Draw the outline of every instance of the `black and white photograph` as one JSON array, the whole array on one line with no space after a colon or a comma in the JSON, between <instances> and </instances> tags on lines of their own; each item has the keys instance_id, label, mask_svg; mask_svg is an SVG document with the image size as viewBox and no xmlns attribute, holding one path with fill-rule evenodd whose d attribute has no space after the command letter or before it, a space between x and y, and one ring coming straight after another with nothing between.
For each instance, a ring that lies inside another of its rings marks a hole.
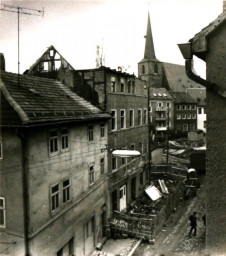
<instances>
[{"instance_id":1,"label":"black and white photograph","mask_svg":"<svg viewBox=\"0 0 226 256\"><path fill-rule=\"evenodd\" d=\"M0 256L226 256L226 0L0 0L0 9Z\"/></svg>"}]
</instances>

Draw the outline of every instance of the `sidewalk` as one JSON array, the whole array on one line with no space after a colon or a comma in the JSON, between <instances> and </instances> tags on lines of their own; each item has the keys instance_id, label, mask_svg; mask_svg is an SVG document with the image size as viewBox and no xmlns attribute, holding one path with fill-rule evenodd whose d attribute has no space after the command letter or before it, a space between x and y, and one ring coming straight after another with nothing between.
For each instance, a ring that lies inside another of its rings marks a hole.
<instances>
[{"instance_id":1,"label":"sidewalk","mask_svg":"<svg viewBox=\"0 0 226 256\"><path fill-rule=\"evenodd\" d=\"M95 251L94 255L93 253L92 255L99 256L131 256L138 246L140 245L141 241L142 240L133 239L129 238L126 238L122 239L108 239L104 245L101 251Z\"/></svg>"}]
</instances>

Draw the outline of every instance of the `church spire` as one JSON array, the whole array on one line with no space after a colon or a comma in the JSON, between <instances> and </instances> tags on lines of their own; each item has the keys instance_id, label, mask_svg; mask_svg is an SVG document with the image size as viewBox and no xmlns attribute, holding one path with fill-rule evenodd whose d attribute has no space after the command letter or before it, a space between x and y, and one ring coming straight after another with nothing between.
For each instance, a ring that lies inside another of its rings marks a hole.
<instances>
[{"instance_id":1,"label":"church spire","mask_svg":"<svg viewBox=\"0 0 226 256\"><path fill-rule=\"evenodd\" d=\"M144 59L147 59L153 61L159 61L156 58L155 53L153 40L151 26L150 19L150 15L148 11L148 17L147 30L145 38L146 38L145 48L144 55Z\"/></svg>"}]
</instances>

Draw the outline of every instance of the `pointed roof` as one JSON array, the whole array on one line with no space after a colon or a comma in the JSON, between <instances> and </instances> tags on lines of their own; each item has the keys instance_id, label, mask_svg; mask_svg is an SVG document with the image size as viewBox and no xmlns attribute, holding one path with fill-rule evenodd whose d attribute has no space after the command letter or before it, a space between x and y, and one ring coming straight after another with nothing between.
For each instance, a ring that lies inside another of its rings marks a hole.
<instances>
[{"instance_id":1,"label":"pointed roof","mask_svg":"<svg viewBox=\"0 0 226 256\"><path fill-rule=\"evenodd\" d=\"M153 39L152 31L151 28L150 15L148 11L148 17L147 28L146 37L145 35L146 40L145 44L144 59L142 61L146 60L153 61L160 61L156 58L155 53Z\"/></svg>"}]
</instances>

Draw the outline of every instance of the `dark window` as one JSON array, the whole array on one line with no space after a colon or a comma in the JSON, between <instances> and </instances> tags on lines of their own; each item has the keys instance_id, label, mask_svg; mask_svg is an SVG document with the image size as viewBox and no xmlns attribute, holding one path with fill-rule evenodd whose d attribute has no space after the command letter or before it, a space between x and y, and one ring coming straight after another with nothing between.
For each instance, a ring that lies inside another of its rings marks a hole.
<instances>
[{"instance_id":1,"label":"dark window","mask_svg":"<svg viewBox=\"0 0 226 256\"><path fill-rule=\"evenodd\" d=\"M142 125L142 112L139 108L138 111L138 125Z\"/></svg>"},{"instance_id":2,"label":"dark window","mask_svg":"<svg viewBox=\"0 0 226 256\"><path fill-rule=\"evenodd\" d=\"M112 156L112 170L115 170L117 167L117 162L116 157Z\"/></svg>"},{"instance_id":3,"label":"dark window","mask_svg":"<svg viewBox=\"0 0 226 256\"><path fill-rule=\"evenodd\" d=\"M102 138L105 137L105 124L103 123L102 122L100 130L101 136Z\"/></svg>"},{"instance_id":4,"label":"dark window","mask_svg":"<svg viewBox=\"0 0 226 256\"><path fill-rule=\"evenodd\" d=\"M125 110L120 110L121 126L121 128L125 128Z\"/></svg>"},{"instance_id":5,"label":"dark window","mask_svg":"<svg viewBox=\"0 0 226 256\"><path fill-rule=\"evenodd\" d=\"M154 66L154 73L157 74L158 74L158 65L156 63Z\"/></svg>"},{"instance_id":6,"label":"dark window","mask_svg":"<svg viewBox=\"0 0 226 256\"><path fill-rule=\"evenodd\" d=\"M206 114L206 108L204 108L204 114Z\"/></svg>"},{"instance_id":7,"label":"dark window","mask_svg":"<svg viewBox=\"0 0 226 256\"><path fill-rule=\"evenodd\" d=\"M121 90L119 91L124 92L124 84L125 83L121 82Z\"/></svg>"},{"instance_id":8,"label":"dark window","mask_svg":"<svg viewBox=\"0 0 226 256\"><path fill-rule=\"evenodd\" d=\"M66 179L68 180L63 181L63 203L65 203L69 201L70 201L71 197L71 193L70 191L71 187L71 183L70 179Z\"/></svg>"},{"instance_id":9,"label":"dark window","mask_svg":"<svg viewBox=\"0 0 226 256\"><path fill-rule=\"evenodd\" d=\"M147 111L148 110L144 109L144 115L143 124L147 124Z\"/></svg>"},{"instance_id":10,"label":"dark window","mask_svg":"<svg viewBox=\"0 0 226 256\"><path fill-rule=\"evenodd\" d=\"M52 212L53 212L59 208L59 184L56 185L52 187L51 188L51 208Z\"/></svg>"},{"instance_id":11,"label":"dark window","mask_svg":"<svg viewBox=\"0 0 226 256\"><path fill-rule=\"evenodd\" d=\"M91 165L89 168L89 183L91 186L94 182L94 165Z\"/></svg>"},{"instance_id":12,"label":"dark window","mask_svg":"<svg viewBox=\"0 0 226 256\"><path fill-rule=\"evenodd\" d=\"M68 129L62 129L61 134L61 146L62 150L68 149L69 145L68 144Z\"/></svg>"},{"instance_id":13,"label":"dark window","mask_svg":"<svg viewBox=\"0 0 226 256\"><path fill-rule=\"evenodd\" d=\"M50 149L50 153L58 152L58 135L56 130L52 131L50 131L49 145Z\"/></svg>"},{"instance_id":14,"label":"dark window","mask_svg":"<svg viewBox=\"0 0 226 256\"><path fill-rule=\"evenodd\" d=\"M200 106L198 109L198 114L202 114L202 108Z\"/></svg>"},{"instance_id":15,"label":"dark window","mask_svg":"<svg viewBox=\"0 0 226 256\"><path fill-rule=\"evenodd\" d=\"M146 66L142 65L142 74L145 74L145 67Z\"/></svg>"},{"instance_id":16,"label":"dark window","mask_svg":"<svg viewBox=\"0 0 226 256\"><path fill-rule=\"evenodd\" d=\"M132 81L132 92L134 95L135 91L135 81Z\"/></svg>"},{"instance_id":17,"label":"dark window","mask_svg":"<svg viewBox=\"0 0 226 256\"><path fill-rule=\"evenodd\" d=\"M128 80L128 93L131 93L131 82L132 81Z\"/></svg>"},{"instance_id":18,"label":"dark window","mask_svg":"<svg viewBox=\"0 0 226 256\"><path fill-rule=\"evenodd\" d=\"M129 113L129 125L132 126L134 125L134 110L130 110Z\"/></svg>"},{"instance_id":19,"label":"dark window","mask_svg":"<svg viewBox=\"0 0 226 256\"><path fill-rule=\"evenodd\" d=\"M116 110L112 110L111 112L112 118L112 125L111 129L114 130L116 129L117 121L117 119Z\"/></svg>"},{"instance_id":20,"label":"dark window","mask_svg":"<svg viewBox=\"0 0 226 256\"><path fill-rule=\"evenodd\" d=\"M104 174L105 170L105 161L104 157L100 159L100 164L101 174Z\"/></svg>"},{"instance_id":21,"label":"dark window","mask_svg":"<svg viewBox=\"0 0 226 256\"><path fill-rule=\"evenodd\" d=\"M122 165L125 165L126 163L126 158L122 158Z\"/></svg>"},{"instance_id":22,"label":"dark window","mask_svg":"<svg viewBox=\"0 0 226 256\"><path fill-rule=\"evenodd\" d=\"M94 139L93 130L93 126L89 126L88 129L88 139L89 141L93 141Z\"/></svg>"},{"instance_id":23,"label":"dark window","mask_svg":"<svg viewBox=\"0 0 226 256\"><path fill-rule=\"evenodd\" d=\"M1 197L0 198L0 227L4 227L3 228L6 226L5 215L5 198Z\"/></svg>"}]
</instances>

